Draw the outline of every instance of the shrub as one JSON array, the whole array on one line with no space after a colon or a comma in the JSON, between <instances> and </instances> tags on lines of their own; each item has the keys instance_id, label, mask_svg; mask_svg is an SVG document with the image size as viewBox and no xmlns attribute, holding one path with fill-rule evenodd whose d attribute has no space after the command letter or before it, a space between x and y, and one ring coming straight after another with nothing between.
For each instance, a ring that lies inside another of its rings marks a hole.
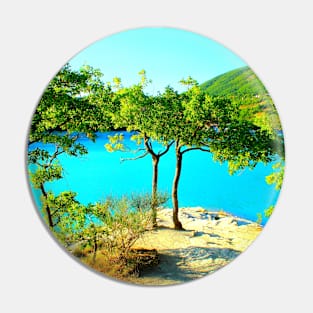
<instances>
[{"instance_id":1,"label":"shrub","mask_svg":"<svg viewBox=\"0 0 313 313\"><path fill-rule=\"evenodd\" d=\"M96 270L117 278L126 277L132 274L138 274L141 268L157 263L157 253L151 251L143 253L143 251L135 251L131 249L134 244L145 231L153 228L153 215L151 195L147 194L137 195L133 193L130 197L124 196L119 198L109 197L104 201L88 205L85 209L85 225L78 230L73 228L67 233L67 237L74 239L69 245L69 249L74 256L81 258L81 261L90 266ZM165 193L157 196L159 206L167 201L168 197Z\"/></svg>"},{"instance_id":2,"label":"shrub","mask_svg":"<svg viewBox=\"0 0 313 313\"><path fill-rule=\"evenodd\" d=\"M152 226L155 227L157 226L156 217L157 219L157 211L156 209L166 203L169 199L169 194L166 192L158 192L155 197L153 200L153 198L149 193L137 194L133 194L130 196L131 206L137 208L145 208L151 210L152 222Z\"/></svg>"},{"instance_id":3,"label":"shrub","mask_svg":"<svg viewBox=\"0 0 313 313\"><path fill-rule=\"evenodd\" d=\"M105 231L107 235L103 242L104 248L109 252L114 254L118 253L121 258L127 259L130 249L133 245L144 232L152 227L152 216L150 206L143 205L144 201L133 197L131 199L124 197L117 199L111 199L107 200L110 204L109 208L105 214L104 219L104 223ZM135 206L134 203L139 204L141 200L141 205Z\"/></svg>"},{"instance_id":4,"label":"shrub","mask_svg":"<svg viewBox=\"0 0 313 313\"><path fill-rule=\"evenodd\" d=\"M99 202L88 206L86 217L87 222L84 228L74 235L80 243L82 248L91 247L93 252L93 259L96 259L97 252L100 248L108 254L115 255L119 258L127 259L130 249L142 234L147 230L153 228L153 219L154 213L151 206L152 201L150 194L143 194L139 195L133 194L129 197L125 196L119 198L109 197L103 202ZM169 197L165 194L160 194L157 199L158 204L164 203Z\"/></svg>"},{"instance_id":5,"label":"shrub","mask_svg":"<svg viewBox=\"0 0 313 313\"><path fill-rule=\"evenodd\" d=\"M166 192L158 192L154 203L152 197L149 193L137 194L131 194L130 199L130 205L135 208L142 209L152 210L153 208L153 204L154 204L158 207L161 206L166 203L169 199L169 194Z\"/></svg>"}]
</instances>

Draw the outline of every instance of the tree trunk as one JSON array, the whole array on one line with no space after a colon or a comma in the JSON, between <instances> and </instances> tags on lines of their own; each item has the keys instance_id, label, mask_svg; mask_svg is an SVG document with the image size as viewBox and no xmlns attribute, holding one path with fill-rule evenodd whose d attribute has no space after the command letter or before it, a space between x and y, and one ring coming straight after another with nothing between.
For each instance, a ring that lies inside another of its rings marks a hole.
<instances>
[{"instance_id":1,"label":"tree trunk","mask_svg":"<svg viewBox=\"0 0 313 313\"><path fill-rule=\"evenodd\" d=\"M153 155L152 156L153 169L152 184L152 219L153 227L156 227L157 225L156 219L157 215L156 208L157 210L157 197L158 179L158 172L159 156Z\"/></svg>"},{"instance_id":2,"label":"tree trunk","mask_svg":"<svg viewBox=\"0 0 313 313\"><path fill-rule=\"evenodd\" d=\"M51 228L55 227L54 226L53 223L52 216L48 203L46 202L45 205L44 205L47 215L48 219L48 223ZM44 186L41 182L40 187L40 189L45 199L45 201L48 201L47 200L47 194L44 188Z\"/></svg>"},{"instance_id":3,"label":"tree trunk","mask_svg":"<svg viewBox=\"0 0 313 313\"><path fill-rule=\"evenodd\" d=\"M181 172L182 162L182 153L180 152L180 148L179 146L178 148L176 144L176 166L175 176L173 181L172 192L173 212L173 218L174 228L178 230L183 230L182 224L181 223L178 218L179 207L178 200L178 186Z\"/></svg>"},{"instance_id":4,"label":"tree trunk","mask_svg":"<svg viewBox=\"0 0 313 313\"><path fill-rule=\"evenodd\" d=\"M94 238L94 246L93 257L92 260L94 264L96 260L96 256L98 248L97 239Z\"/></svg>"}]
</instances>

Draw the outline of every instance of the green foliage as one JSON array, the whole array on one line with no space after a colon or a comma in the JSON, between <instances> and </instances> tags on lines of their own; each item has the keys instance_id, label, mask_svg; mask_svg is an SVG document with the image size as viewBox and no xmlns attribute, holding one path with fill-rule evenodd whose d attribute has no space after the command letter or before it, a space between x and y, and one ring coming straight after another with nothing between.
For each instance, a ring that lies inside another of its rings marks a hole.
<instances>
[{"instance_id":1,"label":"green foliage","mask_svg":"<svg viewBox=\"0 0 313 313\"><path fill-rule=\"evenodd\" d=\"M152 227L151 196L150 198L146 195L133 195L130 197L113 198L111 197L101 203L92 204L88 206L89 222L87 226L80 231L79 236L80 240L84 242L85 245L101 246L103 250L113 255L118 255L123 258L127 258L131 248L138 238L148 229Z\"/></svg>"},{"instance_id":2,"label":"green foliage","mask_svg":"<svg viewBox=\"0 0 313 313\"><path fill-rule=\"evenodd\" d=\"M247 167L254 168L258 162L268 163L273 160L274 155L279 153L279 147L276 132L270 127L268 121L259 115L259 108L254 105L255 98L244 96L240 98L232 96L209 96L196 81L189 77L181 82L188 89L180 94L168 86L163 93L156 96L149 96L144 93L143 84L132 86L125 91L120 103L120 110L114 118L116 127L126 127L128 131L135 131L139 134L137 138L139 144L143 141L148 152L153 152L151 143L155 140L166 145L175 142L177 160L181 159L184 153L196 149L212 153L215 160L221 162L228 162L230 174ZM176 197L181 165L178 160L177 176L173 185L173 202L177 203ZM125 146L119 145L120 150Z\"/></svg>"},{"instance_id":3,"label":"green foliage","mask_svg":"<svg viewBox=\"0 0 313 313\"><path fill-rule=\"evenodd\" d=\"M135 241L144 233L151 224L151 212L147 208L143 207L137 208L131 207L131 204L127 198L122 198L112 202L112 207L109 214L106 219L106 227L108 230L109 236L109 240L105 241L105 245L109 251L115 249L119 252L121 256L126 257Z\"/></svg>"},{"instance_id":4,"label":"green foliage","mask_svg":"<svg viewBox=\"0 0 313 313\"><path fill-rule=\"evenodd\" d=\"M49 226L53 228L59 224L60 218L64 214L64 203L68 204L67 209L71 210L73 204L77 207L78 203L74 199L75 194L71 192L65 192L56 197L51 192L47 192L45 188L45 184L63 178L63 169L58 159L58 156L65 153L71 156L79 156L87 153L86 147L76 142L78 136L72 136L68 134L58 134L56 135L52 134L47 137L54 142L55 150L54 152L49 152L48 150L41 148L30 149L28 153L28 163L33 166L29 173L30 180L34 188L40 189L42 196L41 194L42 211ZM74 214L70 214L71 217ZM43 138L44 140L48 138Z\"/></svg>"},{"instance_id":5,"label":"green foliage","mask_svg":"<svg viewBox=\"0 0 313 313\"><path fill-rule=\"evenodd\" d=\"M153 226L157 226L157 208L158 208L167 202L170 198L168 193L166 192L159 192L157 191L156 193L151 195L147 193L141 194L131 194L130 198L131 206L137 209L144 208L148 208L151 212L152 222Z\"/></svg>"},{"instance_id":6,"label":"green foliage","mask_svg":"<svg viewBox=\"0 0 313 313\"><path fill-rule=\"evenodd\" d=\"M249 67L243 67L228 72L218 76L200 85L201 89L211 96L224 96L231 97L241 102L241 105L255 111L254 120L255 124L272 131L282 130L279 118L272 100L263 84L255 74Z\"/></svg>"},{"instance_id":7,"label":"green foliage","mask_svg":"<svg viewBox=\"0 0 313 313\"><path fill-rule=\"evenodd\" d=\"M55 148L55 152L49 152L48 150L41 148L30 149L28 153L28 163L35 166L35 170L29 171L30 178L32 183L35 188L39 189L41 184L43 184L46 182L51 182L58 179L62 178L62 174L63 170L58 160L58 156L65 153L71 156L80 156L86 154L87 152L86 148L82 145L76 142L78 136L71 136L67 134L57 134L59 135L50 134L49 139L43 138L44 143L48 140L54 143Z\"/></svg>"},{"instance_id":8,"label":"green foliage","mask_svg":"<svg viewBox=\"0 0 313 313\"><path fill-rule=\"evenodd\" d=\"M267 163L273 160L276 154L283 156L283 138L277 132L281 127L273 104L265 89L252 71L248 67L230 72L202 85L190 77L181 81L187 90L179 93L169 86L164 92L154 96L145 93L145 87L150 83L143 69L140 73L140 83L124 88L120 78L114 78L112 83L104 84L101 80L102 73L86 65L76 72L66 65L53 79L47 87L34 114L30 130L28 161L32 168L30 175L33 186L41 190L43 210L47 216L49 224L64 242L82 241L86 245L92 246L95 257L99 245L103 244L109 249L120 249L125 255L147 226L156 216L156 207L167 201L168 196L157 193L158 163L161 156L168 152L171 145L175 143L178 173L172 188L178 204L177 191L183 154L192 150L199 150L212 153L215 161L228 163L230 174L247 167L252 168L259 162ZM109 137L109 141L104 147L110 152L116 151L133 152L137 155L132 160L151 154L153 163L152 196L144 195L140 197L122 198L117 200L109 199L103 203L84 206L75 200L75 193L67 191L57 196L45 190L45 184L62 178L63 170L58 160L59 155L65 154L76 157L86 154L88 150L77 141L82 134L94 140L98 131L107 131L112 129L132 132L131 140L136 144L137 148L132 150L125 146L123 134L119 133ZM283 165L277 165L276 171L266 178L268 183L281 187L283 172ZM32 148L37 141L55 148L53 152L47 148Z\"/></svg>"},{"instance_id":9,"label":"green foliage","mask_svg":"<svg viewBox=\"0 0 313 313\"><path fill-rule=\"evenodd\" d=\"M154 221L155 226L156 224L157 191L158 179L158 166L160 158L169 151L170 146L172 145L173 141L167 139L160 130L163 126L162 118L164 113L159 101L161 97L156 97L145 94L144 89L150 81L146 78L146 73L143 69L139 74L141 78L139 83L127 88L119 88L116 93L116 104L115 109L111 116L113 125L115 129L124 129L133 133L131 139L136 145L135 150L125 146L124 141L123 134L117 134L113 136L109 136L109 141L105 146L106 150L110 152L118 151L127 152L132 152L135 156L132 158L123 158L122 161L129 160L134 160L142 158L150 154L152 161L152 202ZM153 143L156 141L164 147L157 150ZM119 87L121 85L119 80Z\"/></svg>"},{"instance_id":10,"label":"green foliage","mask_svg":"<svg viewBox=\"0 0 313 313\"><path fill-rule=\"evenodd\" d=\"M109 141L110 142L105 144L105 147L108 152L121 151L126 151L126 149L123 142L124 141L124 137L122 133L118 133L112 136L108 136Z\"/></svg>"},{"instance_id":11,"label":"green foliage","mask_svg":"<svg viewBox=\"0 0 313 313\"><path fill-rule=\"evenodd\" d=\"M208 81L201 84L201 88L209 94L213 96L223 96L236 94L241 95L262 95L268 93L262 83L252 70L248 67L243 67L228 72L220 75Z\"/></svg>"},{"instance_id":12,"label":"green foliage","mask_svg":"<svg viewBox=\"0 0 313 313\"><path fill-rule=\"evenodd\" d=\"M69 65L65 65L59 72L50 82L43 94L37 107L32 120L29 137L30 143L39 141L44 142L54 142L55 138L50 138L51 134L56 131L65 131L70 134L78 132L84 133L91 138L95 138L94 132L98 130L100 126L109 129L107 116L105 108L102 104L103 98L109 98L111 91L109 87L105 87L101 81L102 74L89 66L84 66L78 71L72 70Z\"/></svg>"},{"instance_id":13,"label":"green foliage","mask_svg":"<svg viewBox=\"0 0 313 313\"><path fill-rule=\"evenodd\" d=\"M208 152L212 152L215 160L221 162L228 162L230 174L246 167L253 168L258 162L262 162L266 163L272 160L273 156L276 152L275 142L275 138L272 132L267 131L254 123L253 116L254 112L242 107L242 103L231 97L211 97L204 93L195 82L185 93L179 95L169 88L164 93L165 99L175 98L174 104L168 103L171 107L167 109L173 113L166 119L167 125L162 131L164 135L179 143L181 152L197 149L204 150Z\"/></svg>"},{"instance_id":14,"label":"green foliage","mask_svg":"<svg viewBox=\"0 0 313 313\"><path fill-rule=\"evenodd\" d=\"M261 224L263 219L263 217L262 213L257 213L257 218L256 223Z\"/></svg>"},{"instance_id":15,"label":"green foliage","mask_svg":"<svg viewBox=\"0 0 313 313\"><path fill-rule=\"evenodd\" d=\"M95 137L95 132L101 128L109 127L107 123L107 116L100 100L110 93L110 89L105 87L100 79L102 75L99 71L87 66L82 67L79 71L72 70L69 65L65 65L60 71L50 82L43 94L40 100L32 119L29 136L29 140L28 163L31 165L30 178L34 188L40 189L42 194L41 198L43 210L47 218L49 226L53 228L58 225L58 234L60 234L60 228L66 227L59 222L64 220L64 216L73 217L74 212L78 207L78 203L74 201L74 197L71 192L63 193L56 197L52 194L46 191L45 184L62 178L63 169L58 160L58 156L65 153L70 156L80 156L87 153L87 149L81 144L76 141L83 133L93 140ZM33 144L38 143L47 144L50 148L33 148ZM64 201L67 201L66 205L68 212L64 214ZM55 148L54 152L50 152L51 148L51 146ZM77 220L77 226L81 222Z\"/></svg>"},{"instance_id":16,"label":"green foliage","mask_svg":"<svg viewBox=\"0 0 313 313\"><path fill-rule=\"evenodd\" d=\"M257 220L256 222L260 224L262 223L263 218L263 214L266 218L270 218L270 217L272 214L274 210L274 206L272 204L269 208L265 209L263 213L258 212L257 215Z\"/></svg>"},{"instance_id":17,"label":"green foliage","mask_svg":"<svg viewBox=\"0 0 313 313\"><path fill-rule=\"evenodd\" d=\"M152 194L146 193L138 194L136 193L132 193L129 198L130 198L130 206L134 208L139 209L145 208L147 210L153 210L153 206L155 205L159 207L166 203L169 199L169 194L166 192L157 192L155 200L154 201L151 195Z\"/></svg>"},{"instance_id":18,"label":"green foliage","mask_svg":"<svg viewBox=\"0 0 313 313\"><path fill-rule=\"evenodd\" d=\"M120 89L118 92L119 98L119 102L114 113L112 116L112 121L115 129L125 129L130 132L135 132L131 139L139 146L145 142L149 144L153 153L152 141L151 138L166 146L167 142L162 140L162 137L158 137L160 133L159 129L163 126L161 118L165 112L161 111L162 107L160 103L160 96L155 96L147 95L144 91L145 88L150 81L147 79L145 71L140 72L141 79L140 83L134 85L127 88Z\"/></svg>"},{"instance_id":19,"label":"green foliage","mask_svg":"<svg viewBox=\"0 0 313 313\"><path fill-rule=\"evenodd\" d=\"M73 254L77 256L86 256L87 251L92 252L94 263L96 260L97 252L101 249L102 253L110 254L126 260L129 256L130 250L133 245L147 229L151 229L153 216L151 208L152 198L147 194L140 195L132 194L131 197L125 197L118 198L108 197L104 202L100 202L86 206L79 203L75 198L76 194L67 190L56 197L52 192L48 192L47 196L43 201L43 205L48 205L50 209L54 224L53 231L54 235L67 247L72 247ZM165 193L158 196L158 203L163 203L169 198Z\"/></svg>"},{"instance_id":20,"label":"green foliage","mask_svg":"<svg viewBox=\"0 0 313 313\"><path fill-rule=\"evenodd\" d=\"M265 217L269 218L272 214L274 210L274 206L272 204L269 208L264 211L264 213Z\"/></svg>"},{"instance_id":21,"label":"green foliage","mask_svg":"<svg viewBox=\"0 0 313 313\"><path fill-rule=\"evenodd\" d=\"M144 135L140 133L137 133L133 134L130 138L131 140L135 142L137 146L141 146L143 142L144 136Z\"/></svg>"},{"instance_id":22,"label":"green foliage","mask_svg":"<svg viewBox=\"0 0 313 313\"><path fill-rule=\"evenodd\" d=\"M276 190L280 190L282 186L284 174L284 171L285 165L283 161L282 161L275 163L273 166L274 172L266 177L266 182L269 184L274 184Z\"/></svg>"},{"instance_id":23,"label":"green foliage","mask_svg":"<svg viewBox=\"0 0 313 313\"><path fill-rule=\"evenodd\" d=\"M75 241L76 237L81 229L85 226L86 222L86 217L87 211L86 207L79 203L75 198L77 194L71 191L65 191L56 196L53 192L48 192L45 200L50 209L53 220L54 230L58 237L63 239L67 243Z\"/></svg>"},{"instance_id":24,"label":"green foliage","mask_svg":"<svg viewBox=\"0 0 313 313\"><path fill-rule=\"evenodd\" d=\"M61 179L63 170L61 166L57 163L53 164L52 164L48 167L39 167L34 171L36 172L29 171L30 180L34 187L34 188L39 189L41 185L47 182L51 182L58 179Z\"/></svg>"}]
</instances>

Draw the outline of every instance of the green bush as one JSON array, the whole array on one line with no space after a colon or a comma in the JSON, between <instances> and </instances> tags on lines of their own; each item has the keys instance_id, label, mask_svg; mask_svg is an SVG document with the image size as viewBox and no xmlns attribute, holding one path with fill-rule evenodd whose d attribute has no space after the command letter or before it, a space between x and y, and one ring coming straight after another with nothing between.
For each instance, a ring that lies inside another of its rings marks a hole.
<instances>
[{"instance_id":1,"label":"green bush","mask_svg":"<svg viewBox=\"0 0 313 313\"><path fill-rule=\"evenodd\" d=\"M87 246L91 249L93 257L93 262L95 262L97 256L97 252L101 249L101 254L105 253L109 256L114 256L115 259L129 259L131 248L145 231L153 228L153 223L155 212L152 208L152 196L146 193L144 194L133 194L130 196L123 196L119 198L109 197L104 201L89 205L86 210L85 218L86 222L85 227L81 228L79 232L75 232L76 243L79 243L83 251ZM168 199L167 193L161 193L157 195L157 202L158 206L165 203ZM81 253L75 253L77 256Z\"/></svg>"},{"instance_id":2,"label":"green bush","mask_svg":"<svg viewBox=\"0 0 313 313\"><path fill-rule=\"evenodd\" d=\"M102 220L106 235L103 239L102 242L104 248L108 253L115 254L119 254L120 257L127 259L130 249L133 245L144 232L152 227L152 213L150 207L146 201L146 197L138 196L132 196L131 198L123 197L116 199L107 199L105 203L103 204L105 208L105 212L101 219Z\"/></svg>"},{"instance_id":3,"label":"green bush","mask_svg":"<svg viewBox=\"0 0 313 313\"><path fill-rule=\"evenodd\" d=\"M153 206L153 201L152 196L148 193L137 194L133 193L130 197L130 205L135 208L148 210L152 210ZM169 199L169 194L165 192L158 192L156 196L155 203L157 207L161 206L166 203Z\"/></svg>"}]
</instances>

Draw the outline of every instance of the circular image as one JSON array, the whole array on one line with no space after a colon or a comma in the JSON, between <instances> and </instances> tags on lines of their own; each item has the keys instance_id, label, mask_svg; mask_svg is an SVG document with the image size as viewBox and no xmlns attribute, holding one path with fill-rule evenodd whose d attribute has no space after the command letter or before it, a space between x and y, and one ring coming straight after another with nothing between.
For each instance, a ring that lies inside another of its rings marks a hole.
<instances>
[{"instance_id":1,"label":"circular image","mask_svg":"<svg viewBox=\"0 0 313 313\"><path fill-rule=\"evenodd\" d=\"M256 75L244 61L217 42L191 32L169 28L142 28L119 33L99 41L79 53L63 66L46 87L33 115L27 141L27 166L31 192L39 214L51 233L65 249L83 264L106 277L133 284L157 286L179 284L203 277L225 266L243 252L258 236L272 213L282 184L285 163L283 134L279 118L270 95Z\"/></svg>"}]
</instances>

